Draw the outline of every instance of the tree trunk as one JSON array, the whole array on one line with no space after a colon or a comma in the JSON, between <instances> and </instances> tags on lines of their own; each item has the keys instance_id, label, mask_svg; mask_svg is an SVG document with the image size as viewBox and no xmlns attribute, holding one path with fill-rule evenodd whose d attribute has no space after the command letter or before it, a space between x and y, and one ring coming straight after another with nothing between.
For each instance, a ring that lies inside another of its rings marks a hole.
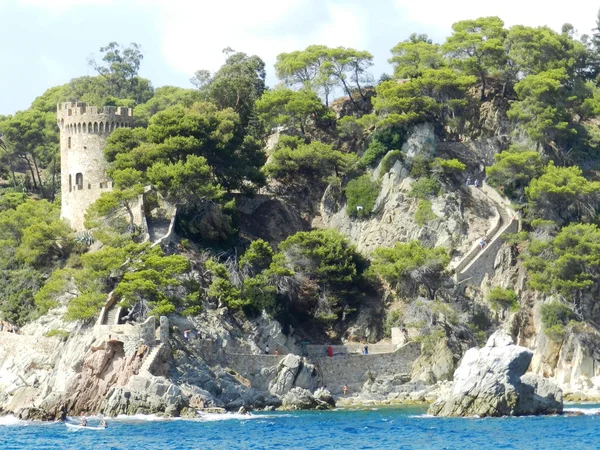
<instances>
[{"instance_id":1,"label":"tree trunk","mask_svg":"<svg viewBox=\"0 0 600 450\"><path fill-rule=\"evenodd\" d=\"M343 77L339 77L342 82L343 85L345 90L349 97L349 98L354 105L356 105L356 101L354 99L351 94L351 91L348 86L346 82Z\"/></svg>"},{"instance_id":2,"label":"tree trunk","mask_svg":"<svg viewBox=\"0 0 600 450\"><path fill-rule=\"evenodd\" d=\"M30 160L29 159L25 154L22 158L26 161L29 168L30 172L32 176L34 188L36 190L38 190L38 188L34 170Z\"/></svg>"},{"instance_id":3,"label":"tree trunk","mask_svg":"<svg viewBox=\"0 0 600 450\"><path fill-rule=\"evenodd\" d=\"M37 161L33 152L31 153L33 163L34 165L36 175L37 174L39 185L40 191L42 195L42 197L46 198L45 192L43 186L38 165L37 166Z\"/></svg>"}]
</instances>

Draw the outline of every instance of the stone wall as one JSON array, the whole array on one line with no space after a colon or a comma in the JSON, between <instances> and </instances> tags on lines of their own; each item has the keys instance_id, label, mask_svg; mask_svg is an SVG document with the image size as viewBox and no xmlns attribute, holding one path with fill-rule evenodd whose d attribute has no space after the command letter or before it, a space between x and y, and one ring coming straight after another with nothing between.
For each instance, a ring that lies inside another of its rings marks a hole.
<instances>
[{"instance_id":1,"label":"stone wall","mask_svg":"<svg viewBox=\"0 0 600 450\"><path fill-rule=\"evenodd\" d=\"M390 353L362 355L353 353L337 354L332 357L323 356L313 357L307 357L307 362L316 365L319 385L326 385L333 394L341 394L343 385L349 386L350 393L359 391L364 383L369 378L375 379L381 376L393 376L399 374L410 374L413 362L420 356L420 343L411 342ZM255 379L260 380L264 379L265 369L270 369L277 365L285 356L263 355L226 354L224 364L233 369L251 382Z\"/></svg>"}]
</instances>

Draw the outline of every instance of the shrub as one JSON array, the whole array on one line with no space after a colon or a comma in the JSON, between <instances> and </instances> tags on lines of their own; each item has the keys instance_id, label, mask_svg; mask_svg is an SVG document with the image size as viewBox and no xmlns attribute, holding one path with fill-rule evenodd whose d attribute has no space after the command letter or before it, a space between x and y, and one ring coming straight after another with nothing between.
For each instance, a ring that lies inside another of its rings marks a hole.
<instances>
[{"instance_id":1,"label":"shrub","mask_svg":"<svg viewBox=\"0 0 600 450\"><path fill-rule=\"evenodd\" d=\"M349 216L362 218L370 216L379 194L380 187L379 183L373 181L369 175L366 174L349 182L346 187L346 192L347 204L346 209Z\"/></svg>"},{"instance_id":2,"label":"shrub","mask_svg":"<svg viewBox=\"0 0 600 450\"><path fill-rule=\"evenodd\" d=\"M413 296L422 288L426 289L430 299L434 298L435 294L441 283L443 272L450 259L445 249L440 246L432 249L424 247L419 241L412 241L408 243L398 243L392 248L378 248L373 252L372 267L374 272L391 284L397 290L408 296Z\"/></svg>"},{"instance_id":3,"label":"shrub","mask_svg":"<svg viewBox=\"0 0 600 450\"><path fill-rule=\"evenodd\" d=\"M517 199L523 196L525 188L528 186L531 180L541 175L543 170L543 163L539 154L534 151L512 151L508 150L495 155L496 163L486 169L489 184L502 190L510 198Z\"/></svg>"},{"instance_id":4,"label":"shrub","mask_svg":"<svg viewBox=\"0 0 600 450\"><path fill-rule=\"evenodd\" d=\"M554 302L542 305L541 310L541 318L546 334L553 339L558 340L562 338L566 332L565 327L569 322L576 320L576 316L572 310L567 306L556 301Z\"/></svg>"},{"instance_id":5,"label":"shrub","mask_svg":"<svg viewBox=\"0 0 600 450\"><path fill-rule=\"evenodd\" d=\"M377 140L373 139L361 157L360 162L363 166L367 167L371 167L375 166L384 155L388 152L388 148L384 144Z\"/></svg>"},{"instance_id":6,"label":"shrub","mask_svg":"<svg viewBox=\"0 0 600 450\"><path fill-rule=\"evenodd\" d=\"M379 173L380 179L384 175L389 172L396 162L397 161L402 159L402 153L398 150L392 150L387 153L382 160Z\"/></svg>"},{"instance_id":7,"label":"shrub","mask_svg":"<svg viewBox=\"0 0 600 450\"><path fill-rule=\"evenodd\" d=\"M418 198L424 200L432 197L436 197L440 192L440 185L438 181L432 178L428 177L422 177L413 183L411 190L408 195L412 197Z\"/></svg>"},{"instance_id":8,"label":"shrub","mask_svg":"<svg viewBox=\"0 0 600 450\"><path fill-rule=\"evenodd\" d=\"M416 178L425 177L429 175L430 173L431 159L423 155L416 155L412 160L410 173L411 177Z\"/></svg>"},{"instance_id":9,"label":"shrub","mask_svg":"<svg viewBox=\"0 0 600 450\"><path fill-rule=\"evenodd\" d=\"M488 296L488 300L491 303L494 310L503 309L510 309L511 311L515 311L519 309L518 299L517 295L513 289L507 289L497 286L489 292Z\"/></svg>"},{"instance_id":10,"label":"shrub","mask_svg":"<svg viewBox=\"0 0 600 450\"><path fill-rule=\"evenodd\" d=\"M268 268L272 261L274 252L270 245L265 241L261 239L253 241L240 259L239 265L242 269L246 268L253 273L258 273Z\"/></svg>"},{"instance_id":11,"label":"shrub","mask_svg":"<svg viewBox=\"0 0 600 450\"><path fill-rule=\"evenodd\" d=\"M391 338L391 329L403 325L403 321L404 317L402 310L396 309L398 310L387 311L385 316L385 320L383 325L383 329L384 337Z\"/></svg>"},{"instance_id":12,"label":"shrub","mask_svg":"<svg viewBox=\"0 0 600 450\"><path fill-rule=\"evenodd\" d=\"M426 356L432 356L439 343L447 337L444 331L437 329L426 335L417 337L416 341L421 343L421 353Z\"/></svg>"},{"instance_id":13,"label":"shrub","mask_svg":"<svg viewBox=\"0 0 600 450\"><path fill-rule=\"evenodd\" d=\"M55 329L51 329L44 335L47 337L57 337L61 339L62 340L67 339L70 334L69 332L65 330Z\"/></svg>"},{"instance_id":14,"label":"shrub","mask_svg":"<svg viewBox=\"0 0 600 450\"><path fill-rule=\"evenodd\" d=\"M437 217L433 211L432 208L431 202L427 200L419 199L418 205L416 210L414 214L414 218L417 224L422 227L427 223L431 221L436 219Z\"/></svg>"}]
</instances>

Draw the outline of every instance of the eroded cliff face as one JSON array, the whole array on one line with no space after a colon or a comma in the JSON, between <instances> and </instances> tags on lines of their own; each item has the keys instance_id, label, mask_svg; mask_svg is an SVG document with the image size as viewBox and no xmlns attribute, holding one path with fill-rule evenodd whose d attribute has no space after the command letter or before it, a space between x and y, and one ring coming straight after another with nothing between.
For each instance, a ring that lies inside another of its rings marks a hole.
<instances>
[{"instance_id":1,"label":"eroded cliff face","mask_svg":"<svg viewBox=\"0 0 600 450\"><path fill-rule=\"evenodd\" d=\"M407 168L398 160L387 173L383 174L381 166L372 173L372 179L381 179L381 189L375 205L369 218L365 219L349 217L345 203L336 196L332 187L327 188L320 203L319 214L312 221L313 227L336 229L349 238L361 252L368 254L378 247L392 247L395 243L417 240L429 246L441 246L448 249L453 259L452 265L456 264L486 233L498 214L492 201L479 191L467 189L465 185L431 199L431 206L436 218L420 226L415 219L418 200L409 196L414 179L410 177ZM432 126L426 125L415 127L402 149L408 159L419 155L432 156L435 152L435 138Z\"/></svg>"}]
</instances>

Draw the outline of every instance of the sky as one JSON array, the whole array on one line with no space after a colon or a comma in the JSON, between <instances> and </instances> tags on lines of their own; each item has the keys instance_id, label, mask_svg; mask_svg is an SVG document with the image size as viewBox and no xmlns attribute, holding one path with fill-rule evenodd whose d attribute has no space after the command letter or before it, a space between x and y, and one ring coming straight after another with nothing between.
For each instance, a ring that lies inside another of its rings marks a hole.
<instances>
[{"instance_id":1,"label":"sky","mask_svg":"<svg viewBox=\"0 0 600 450\"><path fill-rule=\"evenodd\" d=\"M533 0L476 1L472 0L171 0L0 0L0 114L10 114L29 107L32 101L50 87L66 83L72 78L95 74L86 61L91 57L101 58L99 48L114 40L123 45L135 42L141 45L144 58L139 75L150 79L155 87L170 85L192 88L189 79L197 69L217 70L226 59L221 49L228 47L261 57L268 66L267 84L277 84L272 64L279 53L303 49L312 44L350 47L371 52L374 56L373 74L377 78L384 72L392 72L387 62L391 48L414 32L427 33L436 42L442 42L451 32L451 24L457 21L485 16L500 16L508 27L517 24L533 26L547 25L558 31L564 23L570 23L581 33L591 33L600 4L590 0L572 0L568 2L553 2Z\"/></svg>"}]
</instances>

